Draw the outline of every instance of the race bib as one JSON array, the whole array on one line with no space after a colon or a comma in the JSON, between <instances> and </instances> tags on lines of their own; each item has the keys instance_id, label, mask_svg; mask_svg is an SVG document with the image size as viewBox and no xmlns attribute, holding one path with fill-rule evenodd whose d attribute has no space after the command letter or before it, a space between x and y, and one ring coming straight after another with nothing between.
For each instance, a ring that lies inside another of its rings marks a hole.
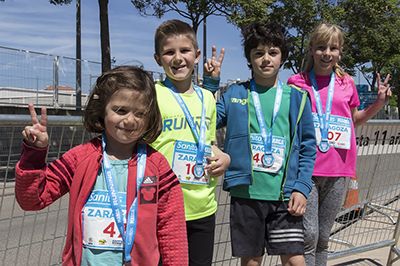
<instances>
[{"instance_id":1,"label":"race bib","mask_svg":"<svg viewBox=\"0 0 400 266\"><path fill-rule=\"evenodd\" d=\"M340 116L332 115L331 114L329 124L328 139L329 145L339 149L344 149L349 150L351 145L351 124L352 122L350 118ZM317 146L320 144L321 140L320 124L317 113L313 113L313 120L315 129Z\"/></svg>"},{"instance_id":2,"label":"race bib","mask_svg":"<svg viewBox=\"0 0 400 266\"><path fill-rule=\"evenodd\" d=\"M123 241L114 218L108 193L106 190L93 190L82 211L83 237L83 245L88 248L106 250L123 250ZM124 225L126 222L126 192L119 192L118 195L120 202L124 219Z\"/></svg>"},{"instance_id":3,"label":"race bib","mask_svg":"<svg viewBox=\"0 0 400 266\"><path fill-rule=\"evenodd\" d=\"M203 185L209 183L210 176L208 174L206 170L203 176L197 179L194 175L194 167L196 163L197 146L195 143L183 141L176 141L175 143L173 160L172 163L172 168L177 176L181 183L194 184ZM203 164L204 166L207 164L205 156L211 156L211 147L206 144Z\"/></svg>"},{"instance_id":4,"label":"race bib","mask_svg":"<svg viewBox=\"0 0 400 266\"><path fill-rule=\"evenodd\" d=\"M263 164L264 150L264 143L261 134L254 134L254 133L250 135L252 153L253 163L253 170L256 171L271 173L278 173L282 166L284 161L285 155L286 141L284 137L273 136L272 141L272 153L274 160L273 166L268 167Z\"/></svg>"}]
</instances>

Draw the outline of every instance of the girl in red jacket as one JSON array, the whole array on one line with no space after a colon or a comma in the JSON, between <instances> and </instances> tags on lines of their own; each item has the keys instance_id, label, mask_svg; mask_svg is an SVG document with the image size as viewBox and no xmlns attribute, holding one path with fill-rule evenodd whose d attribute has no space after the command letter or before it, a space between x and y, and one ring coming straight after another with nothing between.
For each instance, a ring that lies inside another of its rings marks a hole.
<instances>
[{"instance_id":1,"label":"girl in red jacket","mask_svg":"<svg viewBox=\"0 0 400 266\"><path fill-rule=\"evenodd\" d=\"M50 164L45 163L49 140L47 130L47 120L46 109L42 108L40 121L32 104L28 105L33 125L25 127L22 133L24 137L22 154L16 168L16 182L15 189L17 201L24 210L41 210L69 192L69 207L67 236L63 254L63 265L158 265L161 256L163 265L187 265L188 253L182 191L178 180L164 157L147 145L156 139L162 130L161 117L156 99L155 87L151 77L148 73L136 67L122 66L105 73L99 77L89 99L84 116L84 126L90 132L103 134L88 142L75 147Z\"/></svg>"}]
</instances>

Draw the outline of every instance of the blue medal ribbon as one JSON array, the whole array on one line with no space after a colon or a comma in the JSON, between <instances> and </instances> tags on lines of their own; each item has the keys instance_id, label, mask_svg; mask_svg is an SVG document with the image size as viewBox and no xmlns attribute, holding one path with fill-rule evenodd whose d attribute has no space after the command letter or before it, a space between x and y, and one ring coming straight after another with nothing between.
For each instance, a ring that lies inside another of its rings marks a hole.
<instances>
[{"instance_id":1,"label":"blue medal ribbon","mask_svg":"<svg viewBox=\"0 0 400 266\"><path fill-rule=\"evenodd\" d=\"M193 84L193 87L201 102L202 106L201 118L200 125L200 134L196 128L196 124L188 108L179 93L179 92L167 77L164 81L164 85L169 88L172 94L180 106L193 133L197 142L196 164L194 167L194 175L197 179L201 178L204 174L204 165L205 143L206 125L205 121L206 113L204 101L203 94L202 90L197 86Z\"/></svg>"},{"instance_id":2,"label":"blue medal ribbon","mask_svg":"<svg viewBox=\"0 0 400 266\"><path fill-rule=\"evenodd\" d=\"M260 129L264 144L264 151L263 164L268 167L272 167L274 160L272 153L272 149L273 127L280 108L282 98L283 90L281 81L278 80L277 89L276 93L275 98L273 113L271 121L271 126L269 129L266 124L260 101L259 96L256 90L256 84L253 78L250 82L250 90L253 101L257 119Z\"/></svg>"},{"instance_id":3,"label":"blue medal ribbon","mask_svg":"<svg viewBox=\"0 0 400 266\"><path fill-rule=\"evenodd\" d=\"M127 219L126 228L126 232L124 228L123 214L119 200L117 192L117 187L115 182L115 178L112 174L111 167L106 150L106 137L103 132L102 142L103 154L103 162L102 166L108 192L110 198L113 215L119 231L122 237L124 245L124 262L128 262L131 261L130 253L132 249L134 242L136 232L138 212L138 198L140 187L143 181L146 164L147 153L146 152L146 145L142 143L138 143L137 157L138 155L137 164L137 176L136 197L133 202L129 210Z\"/></svg>"},{"instance_id":4,"label":"blue medal ribbon","mask_svg":"<svg viewBox=\"0 0 400 266\"><path fill-rule=\"evenodd\" d=\"M315 100L316 104L318 118L320 123L321 141L320 140L319 148L321 152L327 152L330 147L328 140L329 124L332 106L333 97L334 91L335 77L335 73L331 72L329 85L325 113L323 113L321 100L320 95L318 91L318 85L316 79L314 70L312 69L310 73L310 79Z\"/></svg>"}]
</instances>

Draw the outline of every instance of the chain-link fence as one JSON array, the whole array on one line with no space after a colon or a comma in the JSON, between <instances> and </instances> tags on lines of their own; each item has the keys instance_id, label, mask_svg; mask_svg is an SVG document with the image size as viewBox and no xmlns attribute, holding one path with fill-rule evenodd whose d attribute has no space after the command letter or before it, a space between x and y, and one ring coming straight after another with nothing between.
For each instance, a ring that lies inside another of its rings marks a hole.
<instances>
[{"instance_id":1,"label":"chain-link fence","mask_svg":"<svg viewBox=\"0 0 400 266\"><path fill-rule=\"evenodd\" d=\"M76 108L77 85L76 78L76 64L77 60L73 58L47 54L25 50L4 47L0 46L0 78L0 105L13 105L11 106L25 105L30 102L39 105L49 106L59 108ZM101 63L87 60L81 60L81 106L85 105L87 97L101 72ZM150 71L156 81L164 78L164 74Z\"/></svg>"}]
</instances>

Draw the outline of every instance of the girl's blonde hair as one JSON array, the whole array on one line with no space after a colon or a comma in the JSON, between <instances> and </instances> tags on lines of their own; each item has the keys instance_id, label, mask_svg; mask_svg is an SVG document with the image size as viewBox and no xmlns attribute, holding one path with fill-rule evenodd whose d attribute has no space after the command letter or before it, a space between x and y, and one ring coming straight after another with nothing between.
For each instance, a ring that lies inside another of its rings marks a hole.
<instances>
[{"instance_id":1,"label":"girl's blonde hair","mask_svg":"<svg viewBox=\"0 0 400 266\"><path fill-rule=\"evenodd\" d=\"M344 35L342 31L339 26L331 24L325 23L320 23L314 30L311 34L309 39L308 50L306 58L306 62L304 68L304 72L309 73L313 67L314 62L312 55L311 50L314 45L326 44L334 38L338 41L340 52L341 55L342 53L344 42ZM339 77L342 77L347 73L339 66L337 62L333 69Z\"/></svg>"}]
</instances>

